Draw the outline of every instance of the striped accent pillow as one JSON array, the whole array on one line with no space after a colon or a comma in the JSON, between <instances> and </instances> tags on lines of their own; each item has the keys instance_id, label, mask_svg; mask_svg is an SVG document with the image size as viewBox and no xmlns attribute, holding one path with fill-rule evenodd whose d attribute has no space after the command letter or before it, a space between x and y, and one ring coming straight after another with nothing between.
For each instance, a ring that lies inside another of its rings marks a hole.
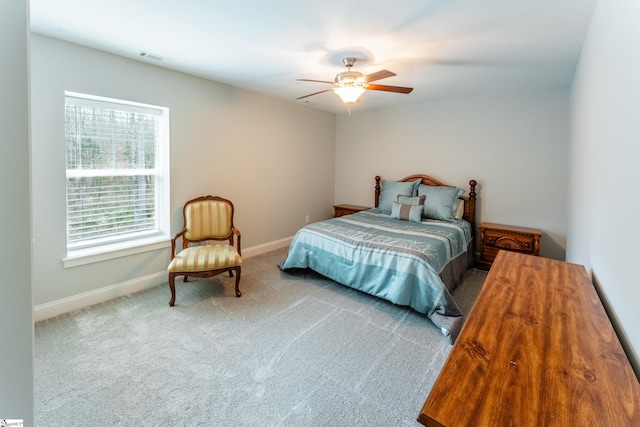
<instances>
[{"instance_id":1,"label":"striped accent pillow","mask_svg":"<svg viewBox=\"0 0 640 427\"><path fill-rule=\"evenodd\" d=\"M235 248L227 244L218 244L214 245L193 246L180 251L171 262L168 268L168 272L196 272L207 271L230 267L240 266L242 263L242 259Z\"/></svg>"},{"instance_id":2,"label":"striped accent pillow","mask_svg":"<svg viewBox=\"0 0 640 427\"><path fill-rule=\"evenodd\" d=\"M405 204L394 202L392 204L391 218L410 221L420 223L422 215L423 209L423 205L415 205Z\"/></svg>"}]
</instances>

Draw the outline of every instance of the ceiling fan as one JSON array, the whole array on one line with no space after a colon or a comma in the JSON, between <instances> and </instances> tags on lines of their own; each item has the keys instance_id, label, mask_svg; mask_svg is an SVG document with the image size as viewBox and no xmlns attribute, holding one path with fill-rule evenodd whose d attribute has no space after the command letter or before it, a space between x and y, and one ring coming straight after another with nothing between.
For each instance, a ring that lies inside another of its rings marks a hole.
<instances>
[{"instance_id":1,"label":"ceiling fan","mask_svg":"<svg viewBox=\"0 0 640 427\"><path fill-rule=\"evenodd\" d=\"M299 81L303 81L325 83L334 85L332 89L327 89L296 98L297 99L302 99L325 92L334 91L342 100L345 104L352 104L358 102L360 96L367 90L373 90L409 94L414 88L374 84L370 83L372 82L397 75L389 70L382 70L368 75L364 75L360 72L351 70L357 59L353 57L348 57L343 59L343 63L347 67L347 71L336 74L334 81L330 81L307 79L295 79Z\"/></svg>"}]
</instances>

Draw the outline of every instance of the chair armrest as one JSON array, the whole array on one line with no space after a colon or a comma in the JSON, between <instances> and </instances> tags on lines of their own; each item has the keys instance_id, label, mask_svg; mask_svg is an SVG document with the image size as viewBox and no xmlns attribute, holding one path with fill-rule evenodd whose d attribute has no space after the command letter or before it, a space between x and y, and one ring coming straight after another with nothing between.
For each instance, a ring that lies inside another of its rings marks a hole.
<instances>
[{"instance_id":1,"label":"chair armrest","mask_svg":"<svg viewBox=\"0 0 640 427\"><path fill-rule=\"evenodd\" d=\"M241 234L239 230L234 226L232 228L232 233L236 235L237 237L237 250L239 255L241 255Z\"/></svg>"},{"instance_id":2,"label":"chair armrest","mask_svg":"<svg viewBox=\"0 0 640 427\"><path fill-rule=\"evenodd\" d=\"M177 233L171 240L171 259L172 261L175 257L175 253L176 243L177 239L181 237L186 233L186 229L184 229Z\"/></svg>"}]
</instances>

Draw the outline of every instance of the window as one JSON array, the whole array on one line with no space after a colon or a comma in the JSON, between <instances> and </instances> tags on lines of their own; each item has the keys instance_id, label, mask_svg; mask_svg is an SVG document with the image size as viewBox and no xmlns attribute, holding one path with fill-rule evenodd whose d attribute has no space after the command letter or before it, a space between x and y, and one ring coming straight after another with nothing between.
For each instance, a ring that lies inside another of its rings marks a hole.
<instances>
[{"instance_id":1,"label":"window","mask_svg":"<svg viewBox=\"0 0 640 427\"><path fill-rule=\"evenodd\" d=\"M66 267L122 255L122 250L158 248L158 244L169 240L169 112L167 108L66 92L65 101L66 208L67 226L67 252ZM95 254L112 253L112 256L100 256L95 260Z\"/></svg>"}]
</instances>

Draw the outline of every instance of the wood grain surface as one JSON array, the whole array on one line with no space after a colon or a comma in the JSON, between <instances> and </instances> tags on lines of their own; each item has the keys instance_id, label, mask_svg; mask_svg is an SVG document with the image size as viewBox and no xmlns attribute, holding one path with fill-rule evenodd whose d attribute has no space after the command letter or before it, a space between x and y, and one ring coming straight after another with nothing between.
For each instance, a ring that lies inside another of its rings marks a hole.
<instances>
[{"instance_id":1,"label":"wood grain surface","mask_svg":"<svg viewBox=\"0 0 640 427\"><path fill-rule=\"evenodd\" d=\"M583 266L507 251L500 251L488 275L486 282L448 359L418 417L419 423L429 426L640 426L640 385L636 377L589 277Z\"/></svg>"}]
</instances>

